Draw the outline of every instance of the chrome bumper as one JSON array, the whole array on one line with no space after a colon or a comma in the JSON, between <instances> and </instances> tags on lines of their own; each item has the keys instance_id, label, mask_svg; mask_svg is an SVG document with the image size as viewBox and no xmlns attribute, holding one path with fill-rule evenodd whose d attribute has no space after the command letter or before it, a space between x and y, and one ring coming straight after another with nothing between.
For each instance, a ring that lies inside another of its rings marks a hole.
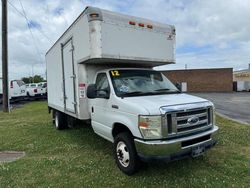
<instances>
[{"instance_id":1,"label":"chrome bumper","mask_svg":"<svg viewBox=\"0 0 250 188\"><path fill-rule=\"evenodd\" d=\"M212 147L216 144L217 140L216 142L215 136L218 130L218 126L212 126L214 127L210 130L195 135L169 140L145 141L138 139L134 139L136 149L138 154L141 158L146 160L149 159L157 159L161 158L171 160L177 158L180 156L191 155L192 151L193 148L198 146L203 145L205 149L206 150ZM199 141L199 138L207 138L203 141Z\"/></svg>"}]
</instances>

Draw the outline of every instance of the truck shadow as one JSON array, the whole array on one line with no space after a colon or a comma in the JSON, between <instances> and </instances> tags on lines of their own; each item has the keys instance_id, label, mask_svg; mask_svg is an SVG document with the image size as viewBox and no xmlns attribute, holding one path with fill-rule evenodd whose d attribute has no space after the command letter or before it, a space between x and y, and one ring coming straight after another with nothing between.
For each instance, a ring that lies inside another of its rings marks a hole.
<instances>
[{"instance_id":1,"label":"truck shadow","mask_svg":"<svg viewBox=\"0 0 250 188\"><path fill-rule=\"evenodd\" d=\"M81 124L78 123L76 127L69 129L68 129L64 131L68 132L68 136L71 137L73 143L74 142L78 142L76 143L86 147L92 151L97 151L101 153L105 153L105 155L109 155L112 159L113 157L113 150L112 152L113 147L112 143L104 139L96 134L92 128L91 125L81 123Z\"/></svg>"}]
</instances>

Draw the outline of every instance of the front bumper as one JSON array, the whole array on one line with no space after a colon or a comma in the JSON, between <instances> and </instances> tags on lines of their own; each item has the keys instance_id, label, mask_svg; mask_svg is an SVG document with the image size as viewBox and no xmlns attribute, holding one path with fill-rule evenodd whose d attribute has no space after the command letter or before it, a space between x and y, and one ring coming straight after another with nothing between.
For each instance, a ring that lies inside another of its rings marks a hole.
<instances>
[{"instance_id":1,"label":"front bumper","mask_svg":"<svg viewBox=\"0 0 250 188\"><path fill-rule=\"evenodd\" d=\"M192 155L193 148L201 146L206 150L209 149L215 145L217 141L216 142L215 136L218 130L218 126L214 126L211 130L190 136L169 140L146 141L138 139L134 139L136 149L139 156L142 160L146 160L146 161L150 160L159 159L170 160L174 160L188 156Z\"/></svg>"},{"instance_id":2,"label":"front bumper","mask_svg":"<svg viewBox=\"0 0 250 188\"><path fill-rule=\"evenodd\" d=\"M40 94L36 94L32 97L37 98L44 98L46 96L45 93L38 93Z\"/></svg>"}]
</instances>

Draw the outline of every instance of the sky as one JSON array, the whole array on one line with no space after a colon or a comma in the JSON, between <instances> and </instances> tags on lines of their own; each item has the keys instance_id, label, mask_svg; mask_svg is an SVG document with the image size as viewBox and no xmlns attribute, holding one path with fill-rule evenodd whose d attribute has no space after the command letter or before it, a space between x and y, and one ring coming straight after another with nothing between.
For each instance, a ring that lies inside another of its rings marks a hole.
<instances>
[{"instance_id":1,"label":"sky","mask_svg":"<svg viewBox=\"0 0 250 188\"><path fill-rule=\"evenodd\" d=\"M85 0L8 0L9 67L9 75L10 79L19 79L25 76L31 76L36 73L45 77L46 72L45 57L45 53L85 8L87 6L93 6L121 13L145 18L164 23L176 26L176 64L162 66L158 68L163 70L184 69L186 65L187 69L206 68L220 68L229 67L235 70L246 69L250 61L250 0Z\"/></svg>"}]
</instances>

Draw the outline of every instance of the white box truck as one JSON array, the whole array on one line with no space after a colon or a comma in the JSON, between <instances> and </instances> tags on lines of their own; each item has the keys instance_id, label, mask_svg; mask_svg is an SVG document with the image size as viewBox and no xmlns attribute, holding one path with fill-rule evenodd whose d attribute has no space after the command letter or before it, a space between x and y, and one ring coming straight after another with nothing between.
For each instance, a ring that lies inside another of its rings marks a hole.
<instances>
[{"instance_id":1,"label":"white box truck","mask_svg":"<svg viewBox=\"0 0 250 188\"><path fill-rule=\"evenodd\" d=\"M138 168L141 161L147 161L153 159L175 160L187 156L198 156L202 154L208 149L214 146L216 142L215 136L218 129L214 121L214 106L210 101L186 94L181 93L167 78L158 71L153 70L153 67L166 64L175 63L175 27L136 17L116 13L88 6L48 51L46 55L48 94L48 109L53 112L55 127L61 129L71 126L76 119L90 122L95 133L114 143L115 160L120 170L129 175L133 174Z\"/></svg>"}]
</instances>

